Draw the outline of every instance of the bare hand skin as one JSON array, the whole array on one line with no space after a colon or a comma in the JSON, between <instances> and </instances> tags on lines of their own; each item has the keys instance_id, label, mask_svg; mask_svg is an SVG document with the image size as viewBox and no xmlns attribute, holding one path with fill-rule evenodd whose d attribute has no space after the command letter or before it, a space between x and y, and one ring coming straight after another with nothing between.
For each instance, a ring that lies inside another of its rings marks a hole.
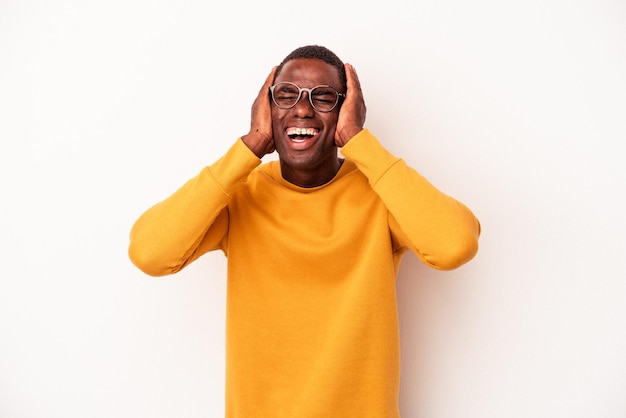
<instances>
[{"instance_id":1,"label":"bare hand skin","mask_svg":"<svg viewBox=\"0 0 626 418\"><path fill-rule=\"evenodd\" d=\"M277 67L274 67L266 80L252 106L251 125L249 133L241 137L242 140L259 159L265 155L274 152L275 148L272 129L272 123L269 91L269 87L272 85Z\"/></svg>"},{"instance_id":2,"label":"bare hand skin","mask_svg":"<svg viewBox=\"0 0 626 418\"><path fill-rule=\"evenodd\" d=\"M366 108L359 80L354 67L350 64L345 64L347 80L347 90L346 97L340 110L335 135L335 144L339 147L343 147L348 141L362 130L366 119Z\"/></svg>"}]
</instances>

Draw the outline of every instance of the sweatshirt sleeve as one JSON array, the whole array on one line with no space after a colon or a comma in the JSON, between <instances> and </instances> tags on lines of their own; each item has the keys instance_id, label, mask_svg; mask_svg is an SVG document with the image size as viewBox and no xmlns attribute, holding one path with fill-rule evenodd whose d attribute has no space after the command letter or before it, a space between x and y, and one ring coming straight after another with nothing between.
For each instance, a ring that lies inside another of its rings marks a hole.
<instances>
[{"instance_id":1,"label":"sweatshirt sleeve","mask_svg":"<svg viewBox=\"0 0 626 418\"><path fill-rule=\"evenodd\" d=\"M360 171L369 179L370 184L389 210L391 231L402 247L410 249L426 264L439 270L449 270L459 267L473 258L478 249L478 240L480 233L480 224L472 212L463 204L440 191L415 170L386 150L368 130L364 129L347 143L341 151L344 156L355 163Z\"/></svg>"},{"instance_id":2,"label":"sweatshirt sleeve","mask_svg":"<svg viewBox=\"0 0 626 418\"><path fill-rule=\"evenodd\" d=\"M141 271L153 276L161 276L175 273L205 253L220 248L224 250L228 227L228 215L227 206L234 191L261 162L239 138L226 154L213 164L205 168L196 176L188 181L170 196L150 208L140 216L131 228L128 253L131 260Z\"/></svg>"}]
</instances>

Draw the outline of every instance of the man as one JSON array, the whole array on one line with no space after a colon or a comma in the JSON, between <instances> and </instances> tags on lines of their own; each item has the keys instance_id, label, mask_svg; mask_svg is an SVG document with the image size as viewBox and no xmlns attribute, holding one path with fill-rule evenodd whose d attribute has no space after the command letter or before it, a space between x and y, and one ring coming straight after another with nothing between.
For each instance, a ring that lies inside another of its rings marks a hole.
<instances>
[{"instance_id":1,"label":"man","mask_svg":"<svg viewBox=\"0 0 626 418\"><path fill-rule=\"evenodd\" d=\"M237 140L225 155L199 173L168 198L146 211L132 227L129 253L133 262L147 274L158 276L175 273L208 251L221 249L228 259L226 393L226 416L239 418L318 417L398 418L399 366L399 344L395 281L400 258L409 249L428 265L441 270L457 268L476 255L480 225L468 208L438 190L402 160L390 154L364 126L366 109L356 71L322 46L304 46L293 51L268 76L253 105L250 131ZM277 150L280 160L262 164L260 157Z\"/></svg>"}]
</instances>

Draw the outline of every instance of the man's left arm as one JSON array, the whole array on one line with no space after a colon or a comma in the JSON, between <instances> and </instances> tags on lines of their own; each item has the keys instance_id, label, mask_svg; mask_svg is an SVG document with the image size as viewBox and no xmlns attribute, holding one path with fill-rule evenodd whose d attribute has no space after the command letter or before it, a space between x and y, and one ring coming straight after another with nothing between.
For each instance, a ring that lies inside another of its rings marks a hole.
<instances>
[{"instance_id":1,"label":"man's left arm","mask_svg":"<svg viewBox=\"0 0 626 418\"><path fill-rule=\"evenodd\" d=\"M347 159L354 161L359 169L369 180L371 186L387 207L390 213L390 227L402 246L409 248L426 264L439 270L450 270L460 266L473 258L478 249L478 240L480 233L480 224L472 212L462 203L440 191L414 169L410 167L401 159L388 152L367 129L363 129L343 146L342 153Z\"/></svg>"}]
</instances>

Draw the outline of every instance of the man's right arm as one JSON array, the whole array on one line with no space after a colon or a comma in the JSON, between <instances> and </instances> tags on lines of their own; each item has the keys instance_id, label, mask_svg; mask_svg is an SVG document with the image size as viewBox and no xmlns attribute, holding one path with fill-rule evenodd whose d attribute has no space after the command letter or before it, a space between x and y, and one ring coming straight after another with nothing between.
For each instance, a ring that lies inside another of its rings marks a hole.
<instances>
[{"instance_id":1,"label":"man's right arm","mask_svg":"<svg viewBox=\"0 0 626 418\"><path fill-rule=\"evenodd\" d=\"M252 170L260 164L261 160L246 146L242 140L238 139L225 155L213 164L205 168L195 177L191 179L169 197L155 205L142 214L132 227L130 235L129 256L132 262L145 273L154 276L161 276L175 273L208 251L223 248L228 228L228 214L226 208L236 187L246 179Z\"/></svg>"}]
</instances>

